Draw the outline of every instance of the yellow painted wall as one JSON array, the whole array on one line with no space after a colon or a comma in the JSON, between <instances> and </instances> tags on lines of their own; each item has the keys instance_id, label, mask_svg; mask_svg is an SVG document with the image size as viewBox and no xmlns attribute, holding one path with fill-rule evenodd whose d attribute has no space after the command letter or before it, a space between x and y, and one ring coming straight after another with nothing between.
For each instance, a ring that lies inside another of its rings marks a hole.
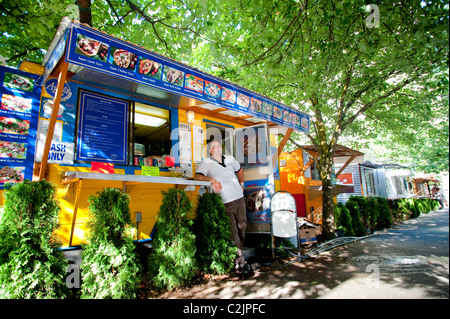
<instances>
[{"instance_id":1,"label":"yellow painted wall","mask_svg":"<svg viewBox=\"0 0 450 319\"><path fill-rule=\"evenodd\" d=\"M126 186L125 192L130 195L130 208L132 221L135 222L135 212L142 212L142 221L139 225L140 239L147 238L150 234L156 221L156 216L162 201L162 197L161 190L166 190L173 186L165 184L138 184ZM69 167L49 164L48 180L55 184L57 192L57 199L61 207L60 216L60 222L61 226L57 234L62 241L64 247L69 244L70 231L72 226L74 203L76 195L77 182L71 183L68 187L61 184L61 177L64 171L81 171L90 172L90 167ZM88 180L83 180L77 213L72 245L79 245L85 242L86 224L90 218L88 198L107 187L115 187L124 190L122 182L118 181ZM121 174L124 173L122 169L116 169L115 173ZM141 171L136 171L139 175Z\"/></svg>"}]
</instances>

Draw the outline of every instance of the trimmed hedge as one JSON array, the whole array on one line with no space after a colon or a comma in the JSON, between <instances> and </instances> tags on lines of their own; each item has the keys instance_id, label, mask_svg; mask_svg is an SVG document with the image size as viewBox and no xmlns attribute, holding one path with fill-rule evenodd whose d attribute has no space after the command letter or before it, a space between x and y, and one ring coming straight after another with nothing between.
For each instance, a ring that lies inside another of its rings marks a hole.
<instances>
[{"instance_id":1,"label":"trimmed hedge","mask_svg":"<svg viewBox=\"0 0 450 319\"><path fill-rule=\"evenodd\" d=\"M351 196L345 205L338 203L335 207L335 213L336 229L344 230L345 236L364 236L377 230L383 229L391 227L393 223L412 218L417 218L421 214L436 210L439 206L438 202L434 199L430 199L424 198L420 199L410 198L390 200L380 197Z\"/></svg>"},{"instance_id":2,"label":"trimmed hedge","mask_svg":"<svg viewBox=\"0 0 450 319\"><path fill-rule=\"evenodd\" d=\"M350 237L355 236L355 233L352 224L352 218L349 210L346 206L341 203L338 203L334 208L334 214L336 226L336 229L341 230L344 232L344 236L348 236Z\"/></svg>"},{"instance_id":3,"label":"trimmed hedge","mask_svg":"<svg viewBox=\"0 0 450 319\"><path fill-rule=\"evenodd\" d=\"M352 218L352 225L355 236L359 237L364 236L367 234L366 229L362 221L361 215L358 203L357 201L349 201L351 200L347 201L345 205L348 210L349 210L351 218Z\"/></svg>"},{"instance_id":4,"label":"trimmed hedge","mask_svg":"<svg viewBox=\"0 0 450 319\"><path fill-rule=\"evenodd\" d=\"M400 221L412 218L416 218L420 216L421 213L427 213L434 210L438 209L439 205L436 199L426 198L415 199L413 198L403 198L389 201L389 207L392 212L393 217L395 221Z\"/></svg>"}]
</instances>

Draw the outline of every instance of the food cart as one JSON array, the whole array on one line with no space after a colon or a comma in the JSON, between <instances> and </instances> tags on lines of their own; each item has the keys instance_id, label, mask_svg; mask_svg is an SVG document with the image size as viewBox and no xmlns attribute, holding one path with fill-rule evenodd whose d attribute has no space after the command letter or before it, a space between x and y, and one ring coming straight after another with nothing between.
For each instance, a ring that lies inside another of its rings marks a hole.
<instances>
[{"instance_id":1,"label":"food cart","mask_svg":"<svg viewBox=\"0 0 450 319\"><path fill-rule=\"evenodd\" d=\"M322 225L322 184L317 164L314 160L318 153L317 147L313 145L304 145L291 152L281 152L279 155L280 165L280 184L282 189L291 193L296 200L298 217L303 217L317 224ZM332 177L333 185L333 192L334 196L346 193L354 193L357 185L353 185L353 179L360 181L359 172L353 176L353 173L345 173L345 169L352 163L359 162L363 160L364 153L337 144L333 160L333 173ZM334 165L339 166L338 172L335 172Z\"/></svg>"},{"instance_id":2,"label":"food cart","mask_svg":"<svg viewBox=\"0 0 450 319\"><path fill-rule=\"evenodd\" d=\"M65 246L80 245L84 239L85 225L89 218L88 197L106 187L117 187L129 194L133 222L139 223L138 239L147 238L153 229L162 198L161 191L173 187L179 187L187 191L193 200L210 186L209 182L195 181L193 177L197 166L208 153L208 144L212 139L221 140L225 154L234 155L244 168L246 201L248 210L248 232L270 232L269 204L271 195L279 188L278 156L293 130L308 132L310 119L308 115L271 99L85 25L64 18L42 63L43 70L35 73L24 67L14 71L4 68L0 69L0 81L6 78L4 74L11 73L26 77L33 86L30 111L27 115L29 128L27 135L1 132L3 142L10 142L19 135L27 146L26 158L10 160L8 168L29 165L16 180L3 179L1 185L6 182L17 182L21 179L48 180L55 184L61 208L59 236ZM24 91L16 87L10 95L22 96ZM23 120L23 114L15 110L18 119ZM278 146L277 138L281 133L283 138Z\"/></svg>"}]
</instances>

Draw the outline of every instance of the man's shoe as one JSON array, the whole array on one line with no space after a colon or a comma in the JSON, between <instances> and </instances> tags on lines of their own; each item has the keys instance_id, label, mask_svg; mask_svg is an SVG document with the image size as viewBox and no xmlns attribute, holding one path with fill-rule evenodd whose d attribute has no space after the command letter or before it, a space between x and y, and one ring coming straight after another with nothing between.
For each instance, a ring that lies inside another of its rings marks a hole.
<instances>
[{"instance_id":1,"label":"man's shoe","mask_svg":"<svg viewBox=\"0 0 450 319\"><path fill-rule=\"evenodd\" d=\"M254 273L252 267L248 264L246 263L244 266L239 268L239 270L242 276L245 277L249 277L253 276Z\"/></svg>"}]
</instances>

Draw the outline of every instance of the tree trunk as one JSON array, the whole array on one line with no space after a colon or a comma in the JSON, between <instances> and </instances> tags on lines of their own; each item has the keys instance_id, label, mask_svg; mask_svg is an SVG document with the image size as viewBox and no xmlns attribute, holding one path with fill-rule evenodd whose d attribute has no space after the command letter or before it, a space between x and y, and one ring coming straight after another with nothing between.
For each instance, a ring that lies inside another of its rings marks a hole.
<instances>
[{"instance_id":1,"label":"tree trunk","mask_svg":"<svg viewBox=\"0 0 450 319\"><path fill-rule=\"evenodd\" d=\"M327 154L322 154L323 158L319 161L319 165L321 179L322 183L322 223L323 229L322 233L325 240L327 240L335 238L335 230L334 211L333 194L332 173L333 157L333 153L329 153Z\"/></svg>"},{"instance_id":2,"label":"tree trunk","mask_svg":"<svg viewBox=\"0 0 450 319\"><path fill-rule=\"evenodd\" d=\"M85 23L89 25L90 26L92 26L92 21L91 4L91 0L77 0L77 4L79 9L79 13L80 21L81 23Z\"/></svg>"}]
</instances>

